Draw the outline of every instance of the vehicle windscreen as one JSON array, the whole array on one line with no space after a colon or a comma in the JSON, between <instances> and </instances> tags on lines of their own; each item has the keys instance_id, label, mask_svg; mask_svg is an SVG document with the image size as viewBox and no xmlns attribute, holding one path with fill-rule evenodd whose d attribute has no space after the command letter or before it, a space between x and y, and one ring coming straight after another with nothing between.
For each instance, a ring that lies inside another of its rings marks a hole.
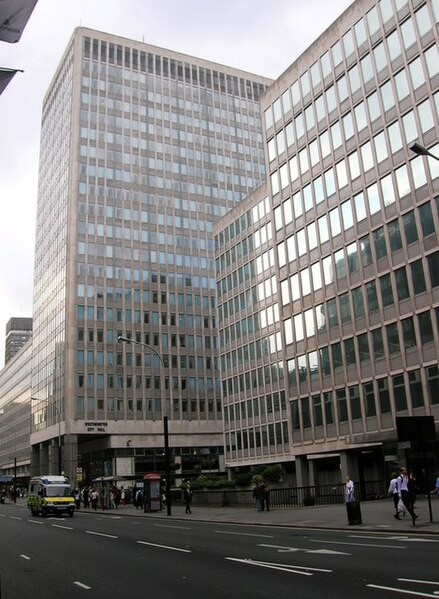
<instances>
[{"instance_id":1,"label":"vehicle windscreen","mask_svg":"<svg viewBox=\"0 0 439 599\"><path fill-rule=\"evenodd\" d=\"M46 493L45 493L47 497L71 497L72 495L71 487L63 486L50 485L46 487Z\"/></svg>"}]
</instances>

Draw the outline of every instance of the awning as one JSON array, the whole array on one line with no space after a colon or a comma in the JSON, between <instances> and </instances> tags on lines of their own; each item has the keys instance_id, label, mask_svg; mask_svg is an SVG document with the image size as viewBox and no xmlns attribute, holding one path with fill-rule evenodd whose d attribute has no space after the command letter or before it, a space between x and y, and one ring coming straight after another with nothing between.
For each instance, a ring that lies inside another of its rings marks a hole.
<instances>
[{"instance_id":1,"label":"awning","mask_svg":"<svg viewBox=\"0 0 439 599\"><path fill-rule=\"evenodd\" d=\"M13 476L9 475L0 475L0 483L8 483L13 481Z\"/></svg>"},{"instance_id":2,"label":"awning","mask_svg":"<svg viewBox=\"0 0 439 599\"><path fill-rule=\"evenodd\" d=\"M18 69L12 69L4 68L0 67L0 96L17 72L24 72Z\"/></svg>"}]
</instances>

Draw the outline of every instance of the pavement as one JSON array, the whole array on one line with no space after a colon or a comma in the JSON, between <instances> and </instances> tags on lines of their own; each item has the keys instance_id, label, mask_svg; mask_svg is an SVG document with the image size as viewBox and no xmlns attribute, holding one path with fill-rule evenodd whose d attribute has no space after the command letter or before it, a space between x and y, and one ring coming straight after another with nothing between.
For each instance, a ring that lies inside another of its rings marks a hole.
<instances>
[{"instance_id":1,"label":"pavement","mask_svg":"<svg viewBox=\"0 0 439 599\"><path fill-rule=\"evenodd\" d=\"M431 517L428 497L418 496L415 508L418 518L414 526L409 515L401 516L401 520L394 519L393 499L368 501L360 504L362 524L349 524L346 504L288 508L276 508L269 511L258 512L254 506L197 506L196 502L192 504L192 514L185 514L185 507L181 504L172 505L172 515L168 517L166 509L158 512L144 513L142 509L137 509L131 504L120 506L116 509L108 510L99 510L95 512L109 516L145 518L172 520L181 520L235 524L290 527L307 529L311 528L339 530L360 530L366 532L378 532L411 533L439 535L439 497L431 496ZM26 506L26 498L20 498L16 504L8 503L3 507ZM77 514L93 511L81 508Z\"/></svg>"}]
</instances>

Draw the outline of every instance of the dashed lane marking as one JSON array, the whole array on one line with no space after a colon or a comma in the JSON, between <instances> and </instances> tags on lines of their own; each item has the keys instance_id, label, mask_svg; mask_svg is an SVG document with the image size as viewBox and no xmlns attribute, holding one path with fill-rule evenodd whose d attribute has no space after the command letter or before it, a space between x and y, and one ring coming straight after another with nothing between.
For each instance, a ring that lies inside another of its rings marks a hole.
<instances>
[{"instance_id":1,"label":"dashed lane marking","mask_svg":"<svg viewBox=\"0 0 439 599\"><path fill-rule=\"evenodd\" d=\"M302 575L307 576L312 576L316 572L331 573L333 570L307 567L300 566L288 564L282 564L258 561L249 559L243 559L237 558L227 557L224 559L231 561L253 566L272 569L282 571L289 573Z\"/></svg>"},{"instance_id":2,"label":"dashed lane marking","mask_svg":"<svg viewBox=\"0 0 439 599\"><path fill-rule=\"evenodd\" d=\"M114 535L107 534L93 531L86 530L85 532L92 535L105 537L108 538L117 539L118 537Z\"/></svg>"},{"instance_id":3,"label":"dashed lane marking","mask_svg":"<svg viewBox=\"0 0 439 599\"><path fill-rule=\"evenodd\" d=\"M143 541L137 541L138 544L164 549L170 550L187 553L191 553L191 551L187 549L180 548L171 546L167 546L158 544L151 543Z\"/></svg>"},{"instance_id":4,"label":"dashed lane marking","mask_svg":"<svg viewBox=\"0 0 439 599\"><path fill-rule=\"evenodd\" d=\"M84 584L79 581L74 581L73 585L74 584L86 590L90 590L92 587L89 586Z\"/></svg>"}]
</instances>

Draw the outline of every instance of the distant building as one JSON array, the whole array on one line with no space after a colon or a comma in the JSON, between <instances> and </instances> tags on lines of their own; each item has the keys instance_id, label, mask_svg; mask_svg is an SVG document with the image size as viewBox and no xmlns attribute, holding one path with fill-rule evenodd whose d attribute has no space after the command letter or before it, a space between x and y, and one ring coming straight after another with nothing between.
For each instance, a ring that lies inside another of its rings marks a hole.
<instances>
[{"instance_id":1,"label":"distant building","mask_svg":"<svg viewBox=\"0 0 439 599\"><path fill-rule=\"evenodd\" d=\"M25 317L13 317L8 322L6 326L5 351L5 364L7 364L16 353L22 348L32 335L33 319Z\"/></svg>"},{"instance_id":2,"label":"distant building","mask_svg":"<svg viewBox=\"0 0 439 599\"><path fill-rule=\"evenodd\" d=\"M268 181L220 221L215 230L220 339L219 344L225 424L225 465L235 472L253 465L281 462L298 486L337 482L347 475L361 482L364 491L374 496L372 481L388 479L389 470L406 458L397 443L396 416L431 415L439 422L439 164L435 159L417 156L409 149L415 141L439 156L439 110L438 1L357 0L273 84L262 98ZM421 477L423 453L412 450L412 465Z\"/></svg>"}]
</instances>

